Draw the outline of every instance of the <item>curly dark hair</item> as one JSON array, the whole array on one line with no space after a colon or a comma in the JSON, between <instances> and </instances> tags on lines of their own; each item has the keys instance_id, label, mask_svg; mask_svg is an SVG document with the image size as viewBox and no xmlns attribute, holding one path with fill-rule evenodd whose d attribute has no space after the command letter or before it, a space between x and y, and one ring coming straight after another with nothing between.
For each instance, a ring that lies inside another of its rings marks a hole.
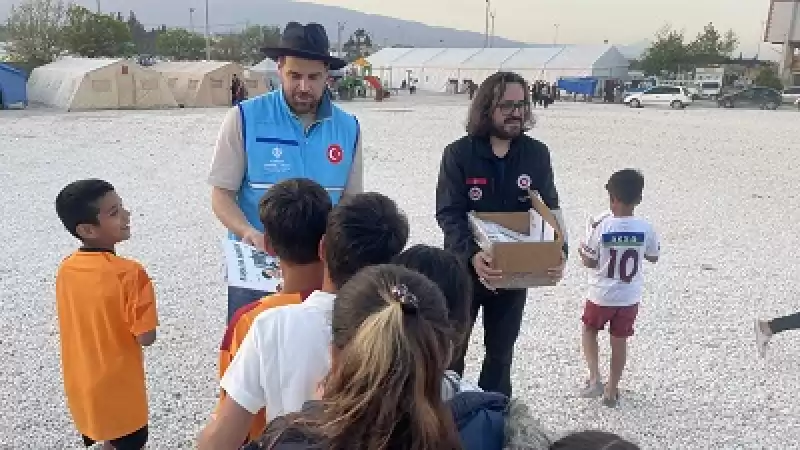
<instances>
[{"instance_id":1,"label":"curly dark hair","mask_svg":"<svg viewBox=\"0 0 800 450\"><path fill-rule=\"evenodd\" d=\"M476 92L469 109L466 127L467 134L473 137L488 137L494 126L492 115L504 95L508 84L516 83L522 85L525 95L525 101L530 105L531 97L529 85L521 75L513 72L504 72L500 71L490 76L481 84ZM523 113L522 133L531 129L535 123L530 107L527 107Z\"/></svg>"}]
</instances>

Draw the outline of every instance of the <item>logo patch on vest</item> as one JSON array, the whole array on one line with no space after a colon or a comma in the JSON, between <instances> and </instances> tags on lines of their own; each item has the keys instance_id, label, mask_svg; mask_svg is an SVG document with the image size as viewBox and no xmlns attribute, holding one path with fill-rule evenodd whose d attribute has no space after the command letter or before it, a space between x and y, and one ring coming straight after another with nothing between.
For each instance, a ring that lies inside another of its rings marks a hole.
<instances>
[{"instance_id":1,"label":"logo patch on vest","mask_svg":"<svg viewBox=\"0 0 800 450\"><path fill-rule=\"evenodd\" d=\"M474 187L470 188L468 193L469 197L472 201L477 201L481 199L482 197L482 189L476 186L472 186Z\"/></svg>"},{"instance_id":2,"label":"logo patch on vest","mask_svg":"<svg viewBox=\"0 0 800 450\"><path fill-rule=\"evenodd\" d=\"M334 164L338 164L342 161L344 156L342 148L336 144L330 144L327 150L327 157L330 163Z\"/></svg>"},{"instance_id":3,"label":"logo patch on vest","mask_svg":"<svg viewBox=\"0 0 800 450\"><path fill-rule=\"evenodd\" d=\"M528 174L524 174L519 176L517 180L517 184L520 189L526 189L530 188L531 184L531 178Z\"/></svg>"}]
</instances>

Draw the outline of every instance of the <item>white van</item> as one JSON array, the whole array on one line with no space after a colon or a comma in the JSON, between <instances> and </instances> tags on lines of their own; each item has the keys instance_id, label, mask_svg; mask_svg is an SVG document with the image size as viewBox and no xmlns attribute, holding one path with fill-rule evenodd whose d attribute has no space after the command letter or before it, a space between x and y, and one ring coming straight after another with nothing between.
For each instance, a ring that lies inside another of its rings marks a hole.
<instances>
[{"instance_id":1,"label":"white van","mask_svg":"<svg viewBox=\"0 0 800 450\"><path fill-rule=\"evenodd\" d=\"M716 100L721 96L722 90L722 80L704 80L699 83L699 94L701 98L708 98L712 100Z\"/></svg>"}]
</instances>

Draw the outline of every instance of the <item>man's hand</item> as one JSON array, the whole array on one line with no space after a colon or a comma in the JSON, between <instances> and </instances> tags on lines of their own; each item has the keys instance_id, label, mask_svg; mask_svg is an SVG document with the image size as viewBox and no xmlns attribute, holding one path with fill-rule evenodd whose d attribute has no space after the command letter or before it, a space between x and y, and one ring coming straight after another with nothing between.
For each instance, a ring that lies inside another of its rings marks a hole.
<instances>
[{"instance_id":1,"label":"man's hand","mask_svg":"<svg viewBox=\"0 0 800 450\"><path fill-rule=\"evenodd\" d=\"M243 243L254 247L262 252L266 252L265 245L265 241L264 234L254 229L250 229L242 238Z\"/></svg>"},{"instance_id":2,"label":"man's hand","mask_svg":"<svg viewBox=\"0 0 800 450\"><path fill-rule=\"evenodd\" d=\"M496 281L502 279L502 271L494 269L491 266L492 259L486 252L480 251L472 257L471 262L480 281L487 289L494 290L490 285L492 281Z\"/></svg>"}]
</instances>

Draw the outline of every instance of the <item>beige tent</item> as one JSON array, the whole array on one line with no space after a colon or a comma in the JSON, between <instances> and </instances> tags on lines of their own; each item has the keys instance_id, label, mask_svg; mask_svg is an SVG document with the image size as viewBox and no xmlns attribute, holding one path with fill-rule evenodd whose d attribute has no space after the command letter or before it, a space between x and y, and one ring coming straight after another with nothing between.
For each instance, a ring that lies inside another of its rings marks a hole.
<instances>
[{"instance_id":1,"label":"beige tent","mask_svg":"<svg viewBox=\"0 0 800 450\"><path fill-rule=\"evenodd\" d=\"M254 72L250 69L244 71L244 79L248 98L252 98L265 93L269 91L267 81L260 73Z\"/></svg>"},{"instance_id":2,"label":"beige tent","mask_svg":"<svg viewBox=\"0 0 800 450\"><path fill-rule=\"evenodd\" d=\"M178 104L183 107L200 107L231 106L231 88L232 78L235 73L239 78L243 78L243 67L237 63L214 61L178 61L174 62L165 62L154 64L153 69L161 73L167 81L167 85L171 89Z\"/></svg>"},{"instance_id":3,"label":"beige tent","mask_svg":"<svg viewBox=\"0 0 800 450\"><path fill-rule=\"evenodd\" d=\"M121 59L100 59L67 57L33 70L28 82L29 99L31 103L64 109L68 111L108 109L148 109L177 107L177 103L161 75L132 61Z\"/></svg>"}]
</instances>

